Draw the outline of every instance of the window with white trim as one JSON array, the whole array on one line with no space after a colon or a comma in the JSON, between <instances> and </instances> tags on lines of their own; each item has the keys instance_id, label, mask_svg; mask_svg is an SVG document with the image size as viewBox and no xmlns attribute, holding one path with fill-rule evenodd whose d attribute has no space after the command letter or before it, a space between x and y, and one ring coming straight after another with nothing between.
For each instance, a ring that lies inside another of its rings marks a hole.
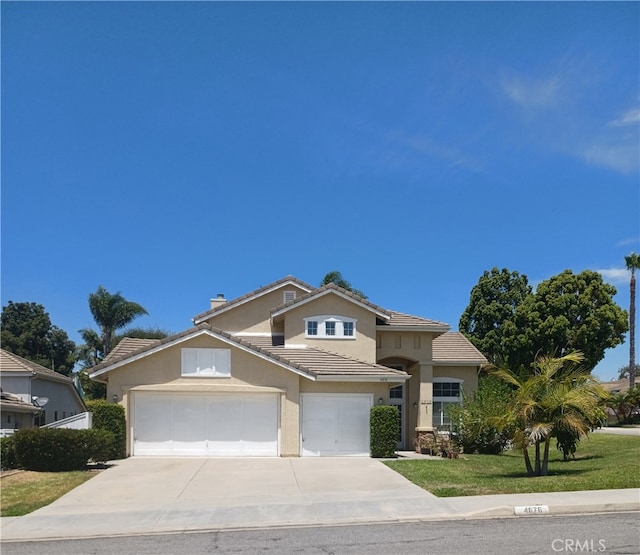
<instances>
[{"instance_id":1,"label":"window with white trim","mask_svg":"<svg viewBox=\"0 0 640 555\"><path fill-rule=\"evenodd\" d=\"M181 375L184 377L230 377L231 373L231 362L230 349L190 348L182 348L182 362Z\"/></svg>"},{"instance_id":2,"label":"window with white trim","mask_svg":"<svg viewBox=\"0 0 640 555\"><path fill-rule=\"evenodd\" d=\"M357 320L353 318L331 315L321 315L305 318L305 337L316 338L347 339L355 339L356 335L356 328Z\"/></svg>"},{"instance_id":3,"label":"window with white trim","mask_svg":"<svg viewBox=\"0 0 640 555\"><path fill-rule=\"evenodd\" d=\"M462 401L462 388L463 380L455 378L443 377L438 377L433 379L433 419L432 424L435 429L451 429L451 422L449 412L449 407L455 404L459 405Z\"/></svg>"}]
</instances>

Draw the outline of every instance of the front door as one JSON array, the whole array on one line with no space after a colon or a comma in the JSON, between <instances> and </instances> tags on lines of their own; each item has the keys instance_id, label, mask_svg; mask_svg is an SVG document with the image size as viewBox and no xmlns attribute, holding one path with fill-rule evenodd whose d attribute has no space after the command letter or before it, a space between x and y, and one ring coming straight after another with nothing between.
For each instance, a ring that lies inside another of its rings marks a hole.
<instances>
[{"instance_id":1,"label":"front door","mask_svg":"<svg viewBox=\"0 0 640 555\"><path fill-rule=\"evenodd\" d=\"M403 384L390 388L389 395L390 399L389 404L398 408L400 423L397 447L399 449L404 449L405 425L404 403L405 391L405 385Z\"/></svg>"}]
</instances>

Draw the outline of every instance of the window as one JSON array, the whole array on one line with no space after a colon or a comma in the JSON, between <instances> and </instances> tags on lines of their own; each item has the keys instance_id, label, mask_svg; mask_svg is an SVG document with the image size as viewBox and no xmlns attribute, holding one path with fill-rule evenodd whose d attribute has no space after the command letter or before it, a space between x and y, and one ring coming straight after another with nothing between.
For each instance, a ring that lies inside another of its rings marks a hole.
<instances>
[{"instance_id":1,"label":"window","mask_svg":"<svg viewBox=\"0 0 640 555\"><path fill-rule=\"evenodd\" d=\"M231 358L229 349L186 348L182 348L182 366L181 375L187 377L230 377L231 373Z\"/></svg>"},{"instance_id":2,"label":"window","mask_svg":"<svg viewBox=\"0 0 640 555\"><path fill-rule=\"evenodd\" d=\"M356 335L356 324L357 320L352 318L332 315L322 315L318 316L313 316L305 319L306 337L318 338L345 339L355 339Z\"/></svg>"},{"instance_id":3,"label":"window","mask_svg":"<svg viewBox=\"0 0 640 555\"><path fill-rule=\"evenodd\" d=\"M460 397L460 382L437 382L433 384L433 397Z\"/></svg>"},{"instance_id":4,"label":"window","mask_svg":"<svg viewBox=\"0 0 640 555\"><path fill-rule=\"evenodd\" d=\"M451 429L451 422L449 412L449 407L454 404L457 405L461 403L461 392L462 380L455 378L448 378L434 378L433 383L433 427L439 429Z\"/></svg>"}]
</instances>

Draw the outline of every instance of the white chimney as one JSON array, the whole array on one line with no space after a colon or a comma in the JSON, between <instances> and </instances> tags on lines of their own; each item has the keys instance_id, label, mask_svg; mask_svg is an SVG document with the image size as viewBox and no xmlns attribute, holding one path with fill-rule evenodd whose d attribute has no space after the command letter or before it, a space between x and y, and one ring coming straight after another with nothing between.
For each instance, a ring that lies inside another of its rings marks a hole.
<instances>
[{"instance_id":1,"label":"white chimney","mask_svg":"<svg viewBox=\"0 0 640 555\"><path fill-rule=\"evenodd\" d=\"M210 299L211 310L219 307L226 303L228 301L224 298L224 294L220 293L218 293L216 298L214 298Z\"/></svg>"}]
</instances>

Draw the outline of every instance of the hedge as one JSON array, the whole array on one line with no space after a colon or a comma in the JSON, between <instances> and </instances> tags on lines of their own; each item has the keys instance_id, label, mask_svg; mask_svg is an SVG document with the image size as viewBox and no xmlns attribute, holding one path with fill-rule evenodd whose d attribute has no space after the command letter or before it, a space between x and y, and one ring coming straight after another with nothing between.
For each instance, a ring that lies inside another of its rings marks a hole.
<instances>
[{"instance_id":1,"label":"hedge","mask_svg":"<svg viewBox=\"0 0 640 555\"><path fill-rule=\"evenodd\" d=\"M15 441L12 435L7 437L0 438L0 467L4 470L18 468L15 452Z\"/></svg>"},{"instance_id":2,"label":"hedge","mask_svg":"<svg viewBox=\"0 0 640 555\"><path fill-rule=\"evenodd\" d=\"M92 414L92 428L110 431L114 436L114 443L109 458L111 460L126 458L126 422L124 408L120 404L108 402L104 400L90 400L85 402L87 408Z\"/></svg>"},{"instance_id":3,"label":"hedge","mask_svg":"<svg viewBox=\"0 0 640 555\"><path fill-rule=\"evenodd\" d=\"M370 414L370 449L372 457L381 458L387 458L396 457L396 452L400 427L399 411L396 406L379 405L372 407Z\"/></svg>"},{"instance_id":4,"label":"hedge","mask_svg":"<svg viewBox=\"0 0 640 555\"><path fill-rule=\"evenodd\" d=\"M89 461L100 462L108 460L113 446L113 434L105 430L82 430L58 428L29 428L18 430L12 437L15 447L15 454L18 466L26 470L50 472L78 470L84 469Z\"/></svg>"}]
</instances>

